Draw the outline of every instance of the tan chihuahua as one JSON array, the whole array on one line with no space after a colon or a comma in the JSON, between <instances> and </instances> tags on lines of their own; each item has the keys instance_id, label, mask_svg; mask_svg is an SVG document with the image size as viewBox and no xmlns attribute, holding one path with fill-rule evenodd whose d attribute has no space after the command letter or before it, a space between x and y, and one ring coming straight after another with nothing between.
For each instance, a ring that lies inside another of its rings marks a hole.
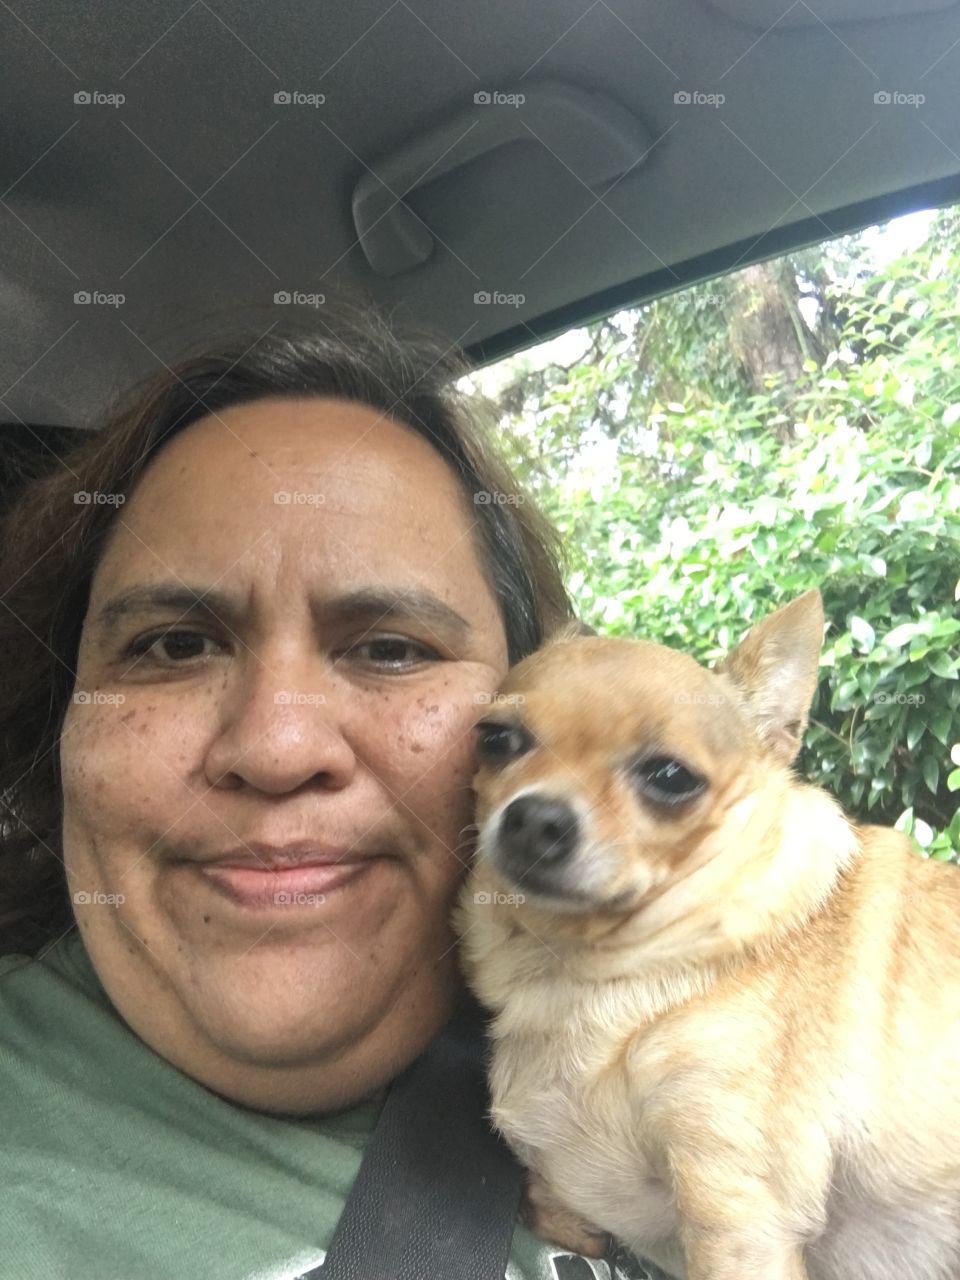
<instances>
[{"instance_id":1,"label":"tan chihuahua","mask_svg":"<svg viewBox=\"0 0 960 1280\"><path fill-rule=\"evenodd\" d=\"M478 998L492 1011L491 1117L530 1173L526 1219L538 1234L581 1253L599 1257L608 1235L683 1280L956 1280L960 1273L960 875L955 867L922 860L896 830L853 825L830 797L792 773L815 688L824 621L819 592L810 591L765 619L712 671L665 646L625 639L572 637L570 629L512 670L479 730L477 857L456 912L465 976Z\"/></svg>"}]
</instances>

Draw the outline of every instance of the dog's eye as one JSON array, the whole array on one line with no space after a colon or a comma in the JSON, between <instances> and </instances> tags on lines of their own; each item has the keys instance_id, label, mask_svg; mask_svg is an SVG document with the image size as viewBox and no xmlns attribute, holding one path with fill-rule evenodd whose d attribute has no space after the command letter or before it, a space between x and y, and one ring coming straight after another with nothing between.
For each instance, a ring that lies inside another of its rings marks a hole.
<instances>
[{"instance_id":1,"label":"dog's eye","mask_svg":"<svg viewBox=\"0 0 960 1280\"><path fill-rule=\"evenodd\" d=\"M706 779L688 769L678 760L665 756L644 760L635 767L633 772L641 791L650 799L660 804L675 805L691 800L703 792L707 786Z\"/></svg>"},{"instance_id":2,"label":"dog's eye","mask_svg":"<svg viewBox=\"0 0 960 1280\"><path fill-rule=\"evenodd\" d=\"M479 758L486 763L503 763L525 753L532 745L532 738L520 725L491 722L480 722L475 726L478 735L477 750Z\"/></svg>"}]
</instances>

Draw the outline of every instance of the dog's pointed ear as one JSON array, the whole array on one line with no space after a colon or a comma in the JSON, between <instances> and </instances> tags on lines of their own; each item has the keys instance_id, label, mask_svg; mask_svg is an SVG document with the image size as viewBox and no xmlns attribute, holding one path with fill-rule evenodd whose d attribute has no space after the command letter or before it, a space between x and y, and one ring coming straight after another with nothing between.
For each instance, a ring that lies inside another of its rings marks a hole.
<instances>
[{"instance_id":1,"label":"dog's pointed ear","mask_svg":"<svg viewBox=\"0 0 960 1280\"><path fill-rule=\"evenodd\" d=\"M549 644L561 643L585 636L598 636L597 631L588 625L576 619L574 619L556 628L547 636L544 643Z\"/></svg>"},{"instance_id":2,"label":"dog's pointed ear","mask_svg":"<svg viewBox=\"0 0 960 1280\"><path fill-rule=\"evenodd\" d=\"M818 678L819 657L823 639L824 615L820 592L813 588L753 626L743 640L713 668L727 675L746 697L746 709L753 719L760 737L776 759L789 764L799 752Z\"/></svg>"}]
</instances>

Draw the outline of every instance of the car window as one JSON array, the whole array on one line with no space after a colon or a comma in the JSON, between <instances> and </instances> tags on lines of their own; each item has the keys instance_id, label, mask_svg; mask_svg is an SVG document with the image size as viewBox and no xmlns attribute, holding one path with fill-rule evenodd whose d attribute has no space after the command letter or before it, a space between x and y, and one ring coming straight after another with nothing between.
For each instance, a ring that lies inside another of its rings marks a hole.
<instances>
[{"instance_id":1,"label":"car window","mask_svg":"<svg viewBox=\"0 0 960 1280\"><path fill-rule=\"evenodd\" d=\"M898 824L927 856L956 861L960 847L960 685L957 680L960 627L960 379L955 339L960 293L960 212L955 207L926 210L702 283L635 309L624 310L474 373L467 385L500 397L502 431L527 481L565 534L569 558L568 582L586 621L611 634L635 634L683 649L709 664L740 639L751 618L812 586L821 589L829 621L817 698L799 764L811 780L827 786L861 819Z\"/></svg>"}]
</instances>

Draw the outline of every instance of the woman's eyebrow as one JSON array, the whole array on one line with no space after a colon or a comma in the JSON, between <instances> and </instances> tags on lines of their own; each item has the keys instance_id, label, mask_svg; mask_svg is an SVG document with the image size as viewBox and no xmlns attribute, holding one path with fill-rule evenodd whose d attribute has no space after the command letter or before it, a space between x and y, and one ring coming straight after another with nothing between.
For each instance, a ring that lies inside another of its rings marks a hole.
<instances>
[{"instance_id":1,"label":"woman's eyebrow","mask_svg":"<svg viewBox=\"0 0 960 1280\"><path fill-rule=\"evenodd\" d=\"M429 590L374 585L325 598L315 611L337 621L366 623L371 626L383 621L415 620L429 627L442 628L456 639L463 639L471 631L471 624L459 613ZM232 627L239 627L245 604L239 597L215 588L194 587L184 584L156 584L134 586L118 593L103 605L96 617L96 624L108 632L125 619L138 614L159 610L174 610L182 618L202 616L218 620Z\"/></svg>"},{"instance_id":2,"label":"woman's eyebrow","mask_svg":"<svg viewBox=\"0 0 960 1280\"><path fill-rule=\"evenodd\" d=\"M130 587L110 598L102 607L96 616L95 623L106 631L111 630L128 617L157 610L172 610L182 616L216 618L228 623L238 621L242 606L235 596L213 588L192 587L185 584L154 584Z\"/></svg>"},{"instance_id":3,"label":"woman's eyebrow","mask_svg":"<svg viewBox=\"0 0 960 1280\"><path fill-rule=\"evenodd\" d=\"M427 626L443 628L456 639L463 639L471 630L471 624L455 610L429 590L377 586L361 588L336 596L325 602L323 610L343 621L369 622L371 626L380 621L415 620Z\"/></svg>"}]
</instances>

